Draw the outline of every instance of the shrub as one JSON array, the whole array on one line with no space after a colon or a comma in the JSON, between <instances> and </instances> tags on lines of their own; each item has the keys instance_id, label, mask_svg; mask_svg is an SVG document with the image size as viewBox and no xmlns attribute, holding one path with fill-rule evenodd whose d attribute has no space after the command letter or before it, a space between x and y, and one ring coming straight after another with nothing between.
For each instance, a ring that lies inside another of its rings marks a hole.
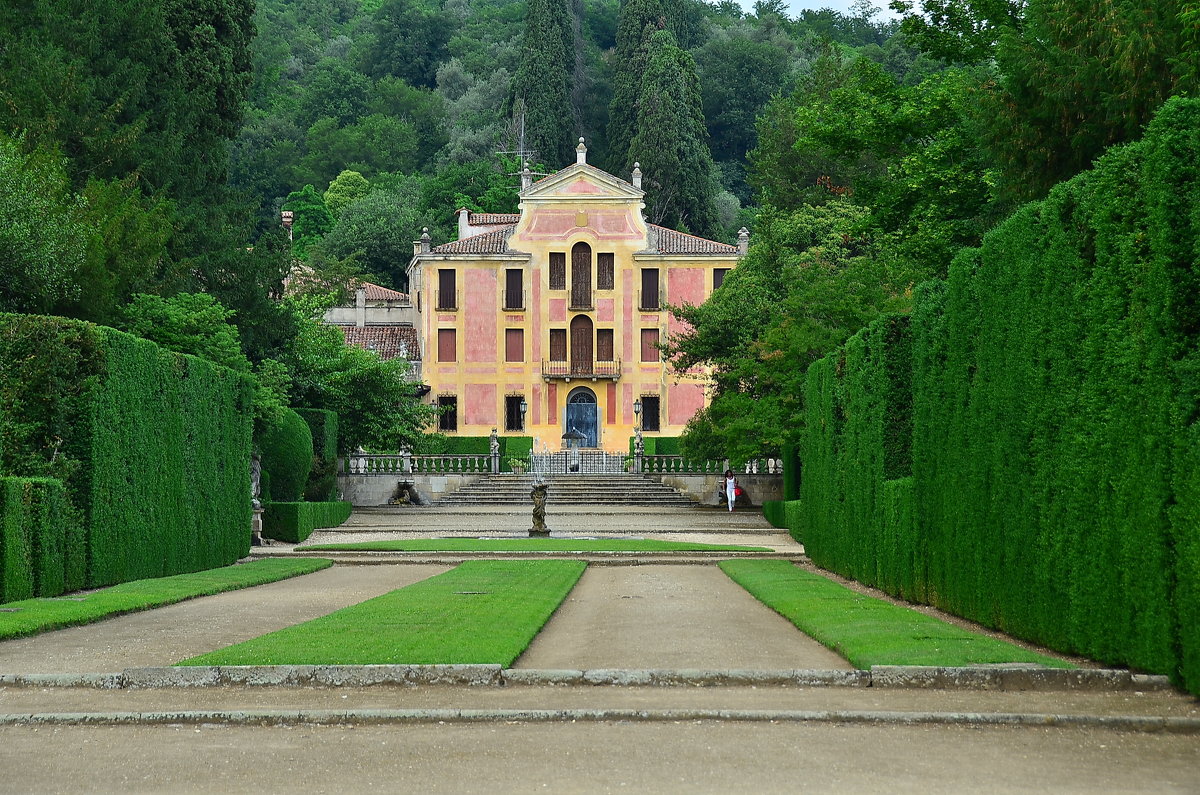
<instances>
[{"instance_id":1,"label":"shrub","mask_svg":"<svg viewBox=\"0 0 1200 795\"><path fill-rule=\"evenodd\" d=\"M64 588L68 590L229 565L248 551L250 516L250 383L247 377L197 358L170 353L147 341L111 329L62 318L0 314L0 473L23 477L55 477L63 482L66 500Z\"/></svg>"},{"instance_id":2,"label":"shrub","mask_svg":"<svg viewBox=\"0 0 1200 795\"><path fill-rule=\"evenodd\" d=\"M311 469L303 491L304 501L319 502L336 500L337 491L337 452L338 418L335 412L318 409L297 409L296 412L307 424L311 433L313 442L313 456Z\"/></svg>"},{"instance_id":3,"label":"shrub","mask_svg":"<svg viewBox=\"0 0 1200 795\"><path fill-rule=\"evenodd\" d=\"M780 528L786 528L785 501L763 501L762 508L764 517L773 527Z\"/></svg>"},{"instance_id":4,"label":"shrub","mask_svg":"<svg viewBox=\"0 0 1200 795\"><path fill-rule=\"evenodd\" d=\"M269 491L264 495L265 501L292 502L299 500L307 483L314 456L313 437L308 425L298 413L291 409L283 409L273 423L267 426L258 442L261 453L262 470L267 474L263 482L269 484Z\"/></svg>"},{"instance_id":5,"label":"shrub","mask_svg":"<svg viewBox=\"0 0 1200 795\"><path fill-rule=\"evenodd\" d=\"M263 536L293 543L300 543L309 537L316 528L335 527L345 522L350 516L352 509L351 503L343 501L336 502L269 502L264 505L263 522Z\"/></svg>"}]
</instances>

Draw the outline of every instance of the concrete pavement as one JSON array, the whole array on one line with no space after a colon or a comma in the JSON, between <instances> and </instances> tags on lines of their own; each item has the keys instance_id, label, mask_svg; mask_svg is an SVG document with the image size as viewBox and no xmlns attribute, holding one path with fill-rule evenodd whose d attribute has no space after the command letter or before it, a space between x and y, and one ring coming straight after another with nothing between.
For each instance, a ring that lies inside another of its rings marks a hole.
<instances>
[{"instance_id":1,"label":"concrete pavement","mask_svg":"<svg viewBox=\"0 0 1200 795\"><path fill-rule=\"evenodd\" d=\"M689 565L632 558L627 566L593 566L512 671L480 680L491 684L411 684L403 675L374 685L340 684L337 672L309 684L119 687L123 670L161 665L323 614L446 569L439 564L342 565L304 577L0 645L0 764L9 791L234 792L319 791L524 792L551 788L569 792L875 791L879 792L1196 791L1200 764L1200 707L1196 700L1142 679L1082 687L1061 682L1046 690L1015 689L1020 678L981 673L973 687L952 676L925 688L926 679L861 675L740 590L702 556ZM561 510L547 516L556 532L751 543L800 559L802 547L749 512ZM348 525L314 540L521 534L524 512L417 510L357 512ZM262 552L287 555L291 547L277 544ZM63 686L72 675L89 686Z\"/></svg>"}]
</instances>

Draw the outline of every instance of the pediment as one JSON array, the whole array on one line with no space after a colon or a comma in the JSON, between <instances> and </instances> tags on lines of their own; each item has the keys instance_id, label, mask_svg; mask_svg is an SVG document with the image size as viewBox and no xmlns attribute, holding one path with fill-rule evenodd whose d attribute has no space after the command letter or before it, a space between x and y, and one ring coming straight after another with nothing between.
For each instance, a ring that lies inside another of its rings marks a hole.
<instances>
[{"instance_id":1,"label":"pediment","mask_svg":"<svg viewBox=\"0 0 1200 795\"><path fill-rule=\"evenodd\" d=\"M587 164L575 164L546 177L520 193L521 200L591 200L595 199L641 201L645 192L625 181Z\"/></svg>"}]
</instances>

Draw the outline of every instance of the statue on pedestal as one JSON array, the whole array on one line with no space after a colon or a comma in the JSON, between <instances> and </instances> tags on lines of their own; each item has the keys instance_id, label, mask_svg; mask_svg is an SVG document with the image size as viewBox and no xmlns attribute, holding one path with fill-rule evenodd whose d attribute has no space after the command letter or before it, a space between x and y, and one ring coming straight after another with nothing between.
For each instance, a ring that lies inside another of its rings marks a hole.
<instances>
[{"instance_id":1,"label":"statue on pedestal","mask_svg":"<svg viewBox=\"0 0 1200 795\"><path fill-rule=\"evenodd\" d=\"M545 508L547 496L548 485L540 478L535 481L531 491L531 498L533 502L533 526L528 530L529 537L544 537L550 535L550 530L546 527L545 518Z\"/></svg>"}]
</instances>

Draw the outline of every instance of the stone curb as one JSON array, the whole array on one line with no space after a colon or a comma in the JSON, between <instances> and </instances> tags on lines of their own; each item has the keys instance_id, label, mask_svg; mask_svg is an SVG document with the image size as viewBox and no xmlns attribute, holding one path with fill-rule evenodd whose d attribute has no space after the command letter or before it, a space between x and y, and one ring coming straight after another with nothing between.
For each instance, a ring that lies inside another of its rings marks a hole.
<instances>
[{"instance_id":1,"label":"stone curb","mask_svg":"<svg viewBox=\"0 0 1200 795\"><path fill-rule=\"evenodd\" d=\"M281 686L355 687L385 685L524 686L782 686L912 688L953 690L1040 691L1160 691L1173 689L1167 677L1104 669L1055 669L1030 666L994 666L959 668L908 666L875 666L873 670L773 670L625 669L557 670L511 669L482 665L377 665L355 666L290 665L272 666L193 666L129 669L120 673L40 674L0 674L0 687L88 687L100 689L213 687L230 686L276 687Z\"/></svg>"},{"instance_id":2,"label":"stone curb","mask_svg":"<svg viewBox=\"0 0 1200 795\"><path fill-rule=\"evenodd\" d=\"M517 709L303 710L227 710L128 712L0 714L0 726L171 725L279 726L300 725L373 725L510 722L543 723L600 722L672 722L695 721L848 724L915 726L1005 726L1048 728L1091 728L1135 732L1158 732L1189 735L1200 734L1200 719L1175 717L1068 715L1045 713L1010 713L758 710L672 709L654 710L602 709L521 710Z\"/></svg>"},{"instance_id":3,"label":"stone curb","mask_svg":"<svg viewBox=\"0 0 1200 795\"><path fill-rule=\"evenodd\" d=\"M599 566L684 565L713 565L725 560L736 559L759 559L784 560L795 563L809 562L802 551L786 552L767 551L761 552L732 551L714 552L678 552L671 556L652 553L627 551L605 552L451 552L345 551L273 550L261 551L258 547L250 552L251 558L286 558L311 557L333 560L337 565L457 565L469 560L539 560L562 559L582 560L590 565Z\"/></svg>"}]
</instances>

